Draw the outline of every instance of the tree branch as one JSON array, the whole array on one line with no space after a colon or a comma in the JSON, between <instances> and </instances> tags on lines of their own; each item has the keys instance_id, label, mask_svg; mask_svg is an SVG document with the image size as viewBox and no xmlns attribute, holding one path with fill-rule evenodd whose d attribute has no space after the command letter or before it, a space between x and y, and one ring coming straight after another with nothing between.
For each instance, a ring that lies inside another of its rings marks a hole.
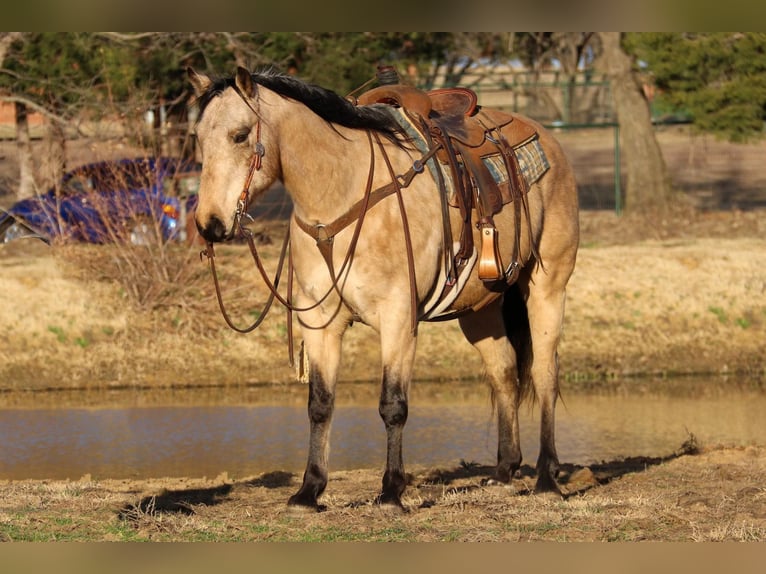
<instances>
[{"instance_id":1,"label":"tree branch","mask_svg":"<svg viewBox=\"0 0 766 574\"><path fill-rule=\"evenodd\" d=\"M161 33L155 32L133 33L107 32L101 32L94 35L115 41L124 42L129 42L156 36Z\"/></svg>"},{"instance_id":2,"label":"tree branch","mask_svg":"<svg viewBox=\"0 0 766 574\"><path fill-rule=\"evenodd\" d=\"M11 103L19 103L51 120L64 126L69 126L74 125L72 121L51 111L30 99L12 95L0 95L0 101ZM79 134L82 133L78 126L77 130Z\"/></svg>"}]
</instances>

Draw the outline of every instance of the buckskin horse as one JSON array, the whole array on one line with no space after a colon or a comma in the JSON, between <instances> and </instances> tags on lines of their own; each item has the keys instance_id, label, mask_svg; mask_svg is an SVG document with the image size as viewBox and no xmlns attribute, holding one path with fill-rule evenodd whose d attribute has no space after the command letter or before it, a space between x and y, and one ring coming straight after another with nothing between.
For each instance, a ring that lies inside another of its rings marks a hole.
<instances>
[{"instance_id":1,"label":"buckskin horse","mask_svg":"<svg viewBox=\"0 0 766 574\"><path fill-rule=\"evenodd\" d=\"M292 299L285 302L297 312L307 367L310 431L307 463L301 486L287 504L316 509L328 482L329 438L344 331L356 320L370 326L380 335L382 373L379 410L387 435L387 460L377 503L404 507L401 500L406 484L402 447L419 321L457 318L462 332L482 357L498 422L497 464L490 482L508 483L521 465L518 418L519 403L532 391L541 411L540 444L535 491L557 491L558 458L554 438L555 407L559 393L557 349L562 329L566 285L574 269L579 238L577 193L573 171L554 137L531 119L477 106L473 92L461 88L426 93L400 85L381 85L353 99L274 71L254 73L240 67L233 77L213 78L187 69L199 109L196 132L203 163L195 223L209 246L235 235L244 209L276 180L282 181L294 204L289 233L294 282Z\"/></svg>"}]
</instances>

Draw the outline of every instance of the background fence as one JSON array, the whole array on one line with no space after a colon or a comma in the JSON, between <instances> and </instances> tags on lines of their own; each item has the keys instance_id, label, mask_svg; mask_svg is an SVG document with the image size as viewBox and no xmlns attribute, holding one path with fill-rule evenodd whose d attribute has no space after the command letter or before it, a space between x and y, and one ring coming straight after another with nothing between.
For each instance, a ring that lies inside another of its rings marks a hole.
<instances>
[{"instance_id":1,"label":"background fence","mask_svg":"<svg viewBox=\"0 0 766 574\"><path fill-rule=\"evenodd\" d=\"M609 84L603 76L582 73L571 79L558 72L535 74L517 71L477 69L461 78L461 84L476 90L481 105L523 113L535 119L554 131L573 165L578 184L582 209L621 210L626 157L622 156L619 144L620 133L614 117ZM663 123L657 116L656 133L675 187L691 196L700 209L746 209L766 207L766 171L762 167L766 152L766 142L734 144L717 140L711 136L695 135L689 125ZM108 126L100 131L94 128L92 137L74 140L68 144L68 168L88 162L134 155L142 150L139 144L124 135L130 129L116 130ZM11 204L18 175L18 165L13 125L5 125L3 134L9 139L0 140L0 205ZM284 215L285 202L275 193L269 196L275 210ZM45 147L41 141L34 141L38 162L44 157ZM35 135L46 126L34 125ZM172 129L184 131L186 126L175 125Z\"/></svg>"},{"instance_id":2,"label":"background fence","mask_svg":"<svg viewBox=\"0 0 766 574\"><path fill-rule=\"evenodd\" d=\"M464 85L470 85L477 93L481 105L522 113L535 119L554 131L573 165L578 184L581 208L621 212L625 185L625 158L620 149L620 132L613 109L609 84L604 77L582 73L573 78L565 78L561 73L533 74L516 72L494 77L478 74L474 78L467 76ZM691 197L697 207L703 210L717 210L766 208L766 170L762 168L766 152L766 141L736 144L717 139L713 136L695 133L692 126L655 112L653 116L655 132L675 188Z\"/></svg>"}]
</instances>

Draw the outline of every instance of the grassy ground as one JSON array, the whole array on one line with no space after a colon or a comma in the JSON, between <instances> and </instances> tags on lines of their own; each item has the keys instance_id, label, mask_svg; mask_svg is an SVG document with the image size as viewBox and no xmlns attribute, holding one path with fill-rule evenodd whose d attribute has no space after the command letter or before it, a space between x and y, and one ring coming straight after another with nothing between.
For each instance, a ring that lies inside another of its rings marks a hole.
<instances>
[{"instance_id":1,"label":"grassy ground","mask_svg":"<svg viewBox=\"0 0 766 574\"><path fill-rule=\"evenodd\" d=\"M583 236L577 266L569 286L563 339L560 350L563 378L575 381L650 374L764 372L763 342L766 338L766 301L764 297L766 250L763 219L758 212L705 215L664 233L656 226L650 239L630 239L632 224L607 212L582 212ZM85 272L96 256L104 258L105 247L79 246L55 249L27 240L0 247L0 287L6 303L0 307L0 387L6 389L47 389L240 385L261 382L291 382L296 374L288 365L285 313L276 306L261 328L244 336L225 326L213 294L212 283L197 255L198 247L184 252L189 268L198 270L185 292L183 305L163 306L152 312L135 308L125 294L125 287ZM472 377L481 373L478 357L453 322L421 325L416 376L431 379ZM237 321L244 325L259 313L265 298L245 246L229 246L217 251L226 298ZM375 380L379 374L376 334L362 324L352 326L344 343L343 380ZM276 258L277 245L264 246L266 257Z\"/></svg>"},{"instance_id":2,"label":"grassy ground","mask_svg":"<svg viewBox=\"0 0 766 574\"><path fill-rule=\"evenodd\" d=\"M223 475L214 479L159 479L140 481L92 480L87 476L78 481L32 481L0 482L0 540L13 541L324 541L766 541L766 451L760 447L710 449L695 453L688 443L664 458L611 461L589 467L565 466L561 477L565 499L527 494L533 482L533 469L523 466L522 475L506 487L484 486L482 480L489 469L477 467L414 469L404 499L409 511L401 512L381 508L371 503L380 481L379 470L333 471L324 500L326 512L307 514L289 510L284 503L299 485L299 477L278 471L234 481Z\"/></svg>"}]
</instances>

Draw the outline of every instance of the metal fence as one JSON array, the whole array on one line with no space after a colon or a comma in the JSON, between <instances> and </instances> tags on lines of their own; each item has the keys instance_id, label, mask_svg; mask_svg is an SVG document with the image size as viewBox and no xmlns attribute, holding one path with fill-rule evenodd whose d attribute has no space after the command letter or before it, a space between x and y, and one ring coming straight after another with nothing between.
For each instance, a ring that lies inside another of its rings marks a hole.
<instances>
[{"instance_id":1,"label":"metal fence","mask_svg":"<svg viewBox=\"0 0 766 574\"><path fill-rule=\"evenodd\" d=\"M534 119L554 131L573 165L577 179L581 205L587 209L614 209L619 215L623 204L622 191L623 187L619 139L620 133L614 114L609 83L605 78L583 73L570 80L557 73L537 74L518 72L511 74L495 75L490 79L484 76L466 77L463 85L471 87L477 94L481 105L511 112L521 113Z\"/></svg>"},{"instance_id":2,"label":"metal fence","mask_svg":"<svg viewBox=\"0 0 766 574\"><path fill-rule=\"evenodd\" d=\"M533 118L555 132L574 168L581 206L585 209L608 209L621 213L624 204L625 160L620 148L620 130L613 109L609 84L603 77L591 77L581 73L572 82L560 76L533 77L528 74L504 75L502 81L483 78L470 86L477 92L481 105L522 113ZM766 172L762 166L766 151L766 141L739 144L723 141L712 136L696 133L691 125L671 121L667 122L658 112L655 116L655 133L675 189L688 195L699 209L706 210L766 208Z\"/></svg>"}]
</instances>

